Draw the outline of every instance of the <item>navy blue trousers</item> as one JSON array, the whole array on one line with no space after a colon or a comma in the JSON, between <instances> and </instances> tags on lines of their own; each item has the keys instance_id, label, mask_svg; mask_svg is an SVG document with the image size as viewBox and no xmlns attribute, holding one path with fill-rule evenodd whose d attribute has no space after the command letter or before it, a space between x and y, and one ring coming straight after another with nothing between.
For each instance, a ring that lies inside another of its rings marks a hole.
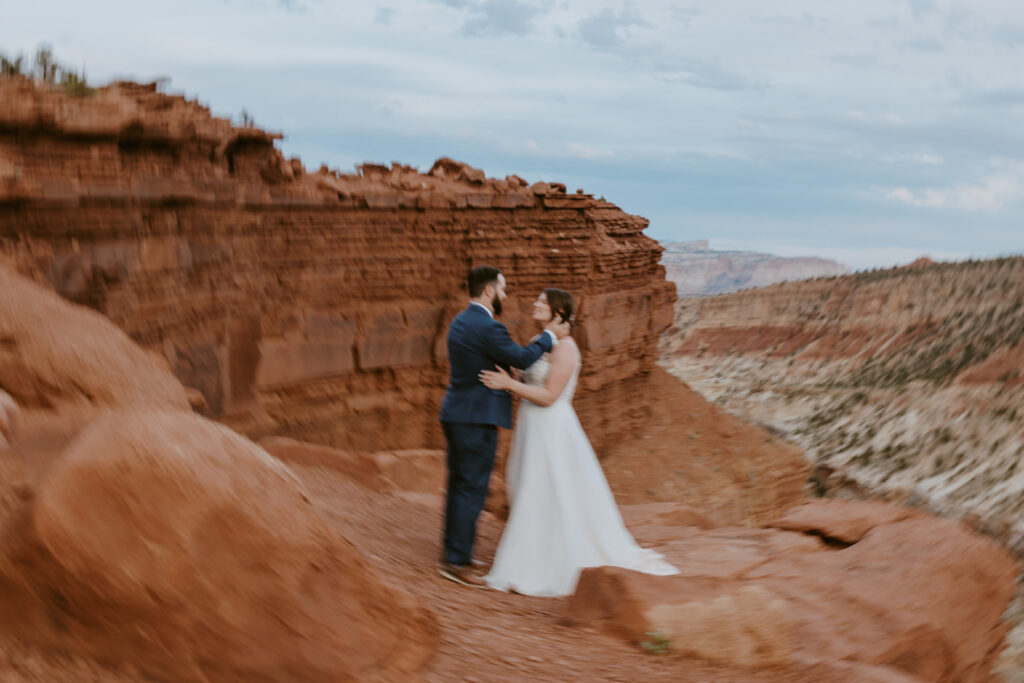
<instances>
[{"instance_id":1,"label":"navy blue trousers","mask_svg":"<svg viewBox=\"0 0 1024 683\"><path fill-rule=\"evenodd\" d=\"M447 443L447 461L448 475L443 544L445 559L454 565L468 565L471 561L477 521L485 502L497 447L497 426L443 421L442 425Z\"/></svg>"}]
</instances>

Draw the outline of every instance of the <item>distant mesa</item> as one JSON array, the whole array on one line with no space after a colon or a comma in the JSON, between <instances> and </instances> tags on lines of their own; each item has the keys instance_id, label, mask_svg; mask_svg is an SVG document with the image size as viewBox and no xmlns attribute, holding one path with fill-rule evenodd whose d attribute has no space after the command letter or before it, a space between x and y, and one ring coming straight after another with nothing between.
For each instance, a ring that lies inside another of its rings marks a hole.
<instances>
[{"instance_id":1,"label":"distant mesa","mask_svg":"<svg viewBox=\"0 0 1024 683\"><path fill-rule=\"evenodd\" d=\"M661 261L666 269L667 278L675 283L679 297L706 296L765 286L779 282L850 274L850 268L833 260L814 257L783 257L757 252L711 250L708 239L684 242L670 242L661 244L665 249Z\"/></svg>"}]
</instances>

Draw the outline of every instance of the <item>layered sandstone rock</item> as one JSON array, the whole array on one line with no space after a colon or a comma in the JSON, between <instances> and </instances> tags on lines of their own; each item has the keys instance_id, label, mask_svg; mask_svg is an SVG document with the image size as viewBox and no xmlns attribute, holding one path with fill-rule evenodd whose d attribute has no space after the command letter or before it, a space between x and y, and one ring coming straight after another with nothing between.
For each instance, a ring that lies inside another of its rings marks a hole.
<instances>
[{"instance_id":1,"label":"layered sandstone rock","mask_svg":"<svg viewBox=\"0 0 1024 683\"><path fill-rule=\"evenodd\" d=\"M100 314L67 302L0 266L5 295L0 301L0 329L4 362L0 390L0 597L0 677L9 678L8 659L29 648L40 672L37 680L93 680L93 661L98 680L157 678L173 680L393 680L416 675L432 658L438 637L435 617L406 593L383 584L358 550L325 522L304 487L286 465L232 430L190 413L185 390L156 355L143 351ZM40 653L55 650L70 656L79 677L49 663ZM111 665L121 673L103 673L100 664Z\"/></svg>"},{"instance_id":2,"label":"layered sandstone rock","mask_svg":"<svg viewBox=\"0 0 1024 683\"><path fill-rule=\"evenodd\" d=\"M663 534L659 550L682 570L680 576L656 577L614 568L586 569L566 609L565 620L574 625L593 625L649 649L715 661L735 667L773 667L796 680L858 680L985 681L1009 624L1001 623L1001 615L1011 597L1019 565L997 544L974 536L963 526L886 506L830 500L794 510L781 525L793 531L758 529L676 530L674 539ZM833 543L837 519L856 518L860 528L849 542Z\"/></svg>"},{"instance_id":3,"label":"layered sandstone rock","mask_svg":"<svg viewBox=\"0 0 1024 683\"><path fill-rule=\"evenodd\" d=\"M84 402L97 406L120 406L147 405L187 411L189 405L185 390L165 366L139 347L99 313L74 305L0 265L0 380L0 384L21 406L51 408L63 402Z\"/></svg>"},{"instance_id":4,"label":"layered sandstone rock","mask_svg":"<svg viewBox=\"0 0 1024 683\"><path fill-rule=\"evenodd\" d=\"M581 300L577 336L585 355L578 410L599 447L618 440L647 417L645 378L654 365L657 336L670 324L673 290L658 262L661 247L641 233L648 221L585 194L567 194L562 184L486 178L480 170L443 158L426 174L408 167L365 164L353 175L328 169L308 174L297 160L287 160L273 147L276 135L233 125L183 97L160 94L154 87L119 83L77 100L20 79L0 80L0 158L5 175L0 187L0 245L25 271L50 281L60 295L100 310L144 347L162 353L185 385L201 390L210 414L230 419L253 434L277 433L344 447L376 450L440 445L436 413L446 380L445 328L453 315L465 305L463 278L469 265L489 262L505 270L514 299L505 318L517 338L532 336L528 305L544 285L565 287Z\"/></svg>"},{"instance_id":5,"label":"layered sandstone rock","mask_svg":"<svg viewBox=\"0 0 1024 683\"><path fill-rule=\"evenodd\" d=\"M820 493L854 497L879 496L907 502L964 521L1005 543L1018 554L1024 553L1024 475L1019 462L1024 449L1024 351L1024 258L1019 257L939 265L924 258L907 267L784 285L677 303L676 326L662 338L662 364L711 400L744 419L761 424L801 445L816 467L814 479ZM1019 676L1024 667L1024 627L1016 628L1002 668ZM1024 607L1023 589L1010 615L1020 625Z\"/></svg>"},{"instance_id":6,"label":"layered sandstone rock","mask_svg":"<svg viewBox=\"0 0 1024 683\"><path fill-rule=\"evenodd\" d=\"M15 634L96 658L128 663L147 673L175 680L386 680L413 675L432 655L438 632L430 614L404 594L383 587L356 549L318 517L303 486L287 467L244 438L197 415L151 411L114 412L92 422L57 461L36 494L17 559L1 573L42 599L35 603L20 593L2 596L22 610Z\"/></svg>"},{"instance_id":7,"label":"layered sandstone rock","mask_svg":"<svg viewBox=\"0 0 1024 683\"><path fill-rule=\"evenodd\" d=\"M1024 337L1024 257L946 264L921 262L911 267L771 287L679 303L675 328L664 337L662 364L707 397L748 420L764 424L798 442L818 466L822 489L877 494L914 501L944 514L972 520L1019 551L1024 551L1024 479L1018 465L1024 446L1024 395L1021 342Z\"/></svg>"},{"instance_id":8,"label":"layered sandstone rock","mask_svg":"<svg viewBox=\"0 0 1024 683\"><path fill-rule=\"evenodd\" d=\"M0 157L10 170L0 195L0 248L22 271L110 317L144 348L162 355L189 392L188 403L255 438L281 436L332 446L350 454L442 447L436 416L447 378L446 324L465 304L463 274L472 263L495 263L508 274L512 296L503 318L521 341L534 334L528 305L544 285L565 286L580 299L576 337L583 351L583 374L574 404L621 502L686 501L723 523L764 522L802 499L806 472L799 451L716 411L654 365L657 335L670 323L673 287L658 264L660 247L641 233L647 221L583 193L567 194L561 183L528 183L515 176L495 180L461 163L442 158L425 174L404 166L364 165L351 175L324 168L308 174L297 160L285 160L273 145L276 136L213 118L204 107L146 86L121 83L75 101L17 79L0 80ZM501 510L500 492L491 508Z\"/></svg>"},{"instance_id":9,"label":"layered sandstone rock","mask_svg":"<svg viewBox=\"0 0 1024 683\"><path fill-rule=\"evenodd\" d=\"M433 574L440 498L435 493L442 462L437 450L398 451L367 456L279 438L264 440L268 447L295 464L295 472L228 428L186 412L178 408L142 398L130 409L121 402L83 406L84 398L26 411L9 449L0 453L0 677L16 681L257 680L410 680L423 673L432 681L468 676L499 681L527 670L538 680L607 676L630 679L653 673L664 679L747 680L893 680L899 669L929 676L952 672L964 680L987 671L988 660L977 653L1002 637L988 616L1011 589L1013 565L970 533L916 526L899 533L878 535L879 514L790 514L785 522L795 529L835 534L837 517L853 519L862 538L854 547L872 547L841 562L792 560L835 553L811 535L763 529L714 529L712 521L684 506L668 503L623 509L642 544L658 548L685 571L683 578L726 582L736 591L701 590L652 613L656 629L702 628L670 669L638 652L632 658L595 634L575 639L553 624L550 602L460 589ZM875 580L886 588L876 599L900 597L878 608L872 629L845 631L846 610ZM675 409L704 410L711 444L744 437L690 394L673 395ZM27 483L7 498L8 464L47 464L32 474L13 472ZM903 636L919 620L942 625L883 647L857 638ZM53 327L64 336L119 336L110 322L90 328ZM492 553L498 530L486 516L481 545ZM954 619L966 634L951 647L943 629ZM448 637L439 640L437 621L422 605L438 605ZM818 604L841 581L851 598ZM797 630L765 629L764 614ZM143 356L147 375L162 371L153 356ZM722 452L718 461L734 470L741 459ZM82 357L85 364L117 361L110 355ZM93 377L94 367L73 369L80 377ZM720 662L710 672L698 657ZM629 585L613 599L635 594ZM958 579L953 586L936 566ZM807 614L823 617L808 627Z\"/></svg>"}]
</instances>

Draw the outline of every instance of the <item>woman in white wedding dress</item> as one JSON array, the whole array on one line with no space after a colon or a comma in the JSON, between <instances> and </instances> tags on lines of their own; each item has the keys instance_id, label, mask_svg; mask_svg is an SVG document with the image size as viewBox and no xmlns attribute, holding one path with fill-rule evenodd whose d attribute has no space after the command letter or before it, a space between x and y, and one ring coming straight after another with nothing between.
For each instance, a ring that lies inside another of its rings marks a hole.
<instances>
[{"instance_id":1,"label":"woman in white wedding dress","mask_svg":"<svg viewBox=\"0 0 1024 683\"><path fill-rule=\"evenodd\" d=\"M678 574L678 570L663 560L660 554L639 547L625 526L595 454L571 405L580 369L580 353L572 337L565 333L550 354L543 356L523 372L519 382L501 370L481 372L481 379L488 388L506 390L522 397L506 471L510 515L486 581L491 588L538 596L561 596L573 594L582 568L601 566L616 566L656 575ZM572 322L574 303L570 293L549 287L539 296L533 307L533 320L543 325L558 315L562 321Z\"/></svg>"}]
</instances>

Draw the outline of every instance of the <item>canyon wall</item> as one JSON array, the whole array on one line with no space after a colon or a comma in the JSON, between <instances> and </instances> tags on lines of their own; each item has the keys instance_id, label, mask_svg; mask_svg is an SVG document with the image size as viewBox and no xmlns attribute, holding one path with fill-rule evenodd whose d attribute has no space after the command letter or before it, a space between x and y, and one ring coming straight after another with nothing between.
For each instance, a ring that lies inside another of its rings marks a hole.
<instances>
[{"instance_id":1,"label":"canyon wall","mask_svg":"<svg viewBox=\"0 0 1024 683\"><path fill-rule=\"evenodd\" d=\"M657 336L671 323L673 291L658 261L662 248L641 233L648 221L581 192L567 193L563 184L486 178L483 171L443 158L426 174L405 166L362 165L354 175L325 168L308 174L298 159L285 159L274 145L278 135L215 118L197 103L158 92L155 87L120 82L81 99L38 87L22 78L0 79L0 256L68 299L101 311L145 348L161 353L182 383L202 393L206 413L253 435L282 434L353 449L405 448L440 445L436 414L447 378L445 335L448 322L466 303L464 276L470 266L488 262L505 270L511 296L505 320L520 341L534 334L528 306L543 286L572 290L579 300L578 338L585 357L576 409L599 450L629 435L650 413L648 378L655 364Z\"/></svg>"},{"instance_id":2,"label":"canyon wall","mask_svg":"<svg viewBox=\"0 0 1024 683\"><path fill-rule=\"evenodd\" d=\"M783 284L726 295L677 301L675 326L663 336L661 364L717 405L743 419L761 425L802 447L815 468L811 479L819 494L852 498L880 497L914 505L967 523L1004 543L1019 556L1024 555L1024 467L1024 315L1024 257L939 264L922 259L906 267ZM1021 584L1005 619L1013 626L998 669L1015 681L1024 669L1024 588Z\"/></svg>"},{"instance_id":3,"label":"canyon wall","mask_svg":"<svg viewBox=\"0 0 1024 683\"><path fill-rule=\"evenodd\" d=\"M709 399L740 416L766 426L799 443L818 466L818 484L822 489L882 495L923 505L940 513L969 520L1007 543L1019 553L1024 552L1024 472L1019 468L1024 442L1024 257L937 265L924 260L907 267L774 286L722 296L679 301L675 327L663 338L663 364Z\"/></svg>"}]
</instances>

